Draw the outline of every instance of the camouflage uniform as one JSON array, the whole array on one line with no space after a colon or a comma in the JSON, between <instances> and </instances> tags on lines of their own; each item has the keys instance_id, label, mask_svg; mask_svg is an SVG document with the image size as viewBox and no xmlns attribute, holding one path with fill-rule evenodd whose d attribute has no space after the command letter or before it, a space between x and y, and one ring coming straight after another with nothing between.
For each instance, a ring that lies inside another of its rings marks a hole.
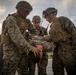
<instances>
[{"instance_id":1,"label":"camouflage uniform","mask_svg":"<svg viewBox=\"0 0 76 75\"><path fill-rule=\"evenodd\" d=\"M5 28L6 26L6 30L8 27L7 33L10 37L9 36L10 42L10 44L4 44L3 47L3 55L4 65L3 70L4 72L7 71L8 68L9 74L12 70L12 74L9 75L11 75L15 73L15 70L17 70L18 66L19 63L23 64L21 66L23 67L19 69L22 69L22 71L27 71L25 70L26 68L26 62L25 64L26 60L25 60L27 57L27 49L29 48L27 48L30 44L25 40L22 34L24 33L25 29L27 29L28 26L28 29L32 30L33 29L34 30L31 24L26 20L22 19L19 17L15 18L15 17L11 15L12 16L10 16L6 19L6 23L7 21ZM24 27L19 27L23 25L24 25L26 26ZM21 61L22 60L24 61Z\"/></svg>"},{"instance_id":2,"label":"camouflage uniform","mask_svg":"<svg viewBox=\"0 0 76 75\"><path fill-rule=\"evenodd\" d=\"M26 41L25 37L26 39L25 32L27 28L28 30L35 33L36 32L33 26L30 22L29 20L25 19L25 17L24 17L20 14L19 16L18 12L21 13L22 13L23 9L25 13L26 9L28 9L30 5L30 10L31 12L32 8L29 3L28 3L25 1L20 1L16 7L18 10L16 11L19 11L14 14L9 15L3 23L2 32L1 42L3 45L3 67L2 71L4 75L15 75L16 70L19 68L20 72L21 75L27 75L26 72L27 74L26 70L27 72L26 62L28 61L27 58L27 51L30 50L36 50L33 48L36 48L32 46ZM20 2L20 6L22 6L20 9L19 4Z\"/></svg>"},{"instance_id":3,"label":"camouflage uniform","mask_svg":"<svg viewBox=\"0 0 76 75\"><path fill-rule=\"evenodd\" d=\"M54 42L56 46L53 52L53 63L52 64L54 75L64 75L64 68L65 68L68 75L76 75L76 28L72 22L71 20L70 20L66 17L62 17L64 16L57 18L55 22L51 24L51 28L49 32L50 34L50 38L49 39ZM50 8L52 7L48 8L43 12L43 16L45 19L47 15L52 13L56 15L57 14L57 10L54 8ZM49 19L48 21L50 22Z\"/></svg>"},{"instance_id":4,"label":"camouflage uniform","mask_svg":"<svg viewBox=\"0 0 76 75\"><path fill-rule=\"evenodd\" d=\"M32 30L35 32L34 28L33 27L29 22L28 20L21 19L20 17L16 17L15 19L15 17L11 15L11 16L8 17L6 21L7 21L6 28L8 28L8 31L7 32L11 38L10 39L10 45L8 44L9 45L4 44L3 47L3 53L4 67L3 69L6 69L6 66L8 66L8 68L11 72L13 69L17 69L18 66L21 70L22 68L22 71L26 71L26 61L28 61L27 58L28 57L27 54L27 48L28 50L27 46L30 45L24 38L22 34L23 34L26 29L30 30L32 33L31 29ZM19 29L20 27L20 31ZM19 67L18 65L19 63ZM21 63L21 67L20 65ZM22 26L23 25L25 26ZM8 65L9 64L11 65Z\"/></svg>"},{"instance_id":5,"label":"camouflage uniform","mask_svg":"<svg viewBox=\"0 0 76 75\"><path fill-rule=\"evenodd\" d=\"M75 34L76 35L76 29L74 25L68 18L65 17L60 17L60 18L58 18L58 21L55 22L54 24L52 24L52 26L51 25L50 36L52 40L55 44L56 45L56 48L54 49L54 51L53 51L53 63L52 63L52 66L53 66L53 72L54 72L54 75L64 75L64 67L66 70L68 75L75 75L75 74L72 74L76 72L74 71L75 69L74 69L75 68L75 58L73 54L74 51L75 51L75 38L76 38ZM56 32L54 33L54 31L52 31L53 28L54 27L54 25L57 25L60 24L63 30L66 30L64 32L66 31L67 33L69 33L67 34L68 36L66 36L66 34L63 34L63 33L59 32L60 31L58 26L58 32L57 32L57 26L56 29L55 28ZM68 34L70 34L70 36ZM57 32L57 34L56 33ZM53 35L53 34L55 34ZM65 37L67 37L65 38ZM59 32L59 33L58 32ZM67 39L66 39L67 38Z\"/></svg>"},{"instance_id":6,"label":"camouflage uniform","mask_svg":"<svg viewBox=\"0 0 76 75\"><path fill-rule=\"evenodd\" d=\"M38 75L47 75L46 70L48 62L48 56L46 52L43 52L43 55L39 62L37 63L38 69ZM47 30L43 27L39 26L34 28L36 29L37 32L38 37L39 36L43 36L47 34ZM36 16L33 17L32 22L36 22L40 23L41 21L40 17L36 15ZM35 72L34 70L33 72ZM35 63L34 62L34 64L35 64ZM30 70L30 72L31 72L31 71Z\"/></svg>"},{"instance_id":7,"label":"camouflage uniform","mask_svg":"<svg viewBox=\"0 0 76 75\"><path fill-rule=\"evenodd\" d=\"M69 35L71 36L66 38L68 39L62 40L58 40L60 41L54 42L56 43L56 47L53 53L53 67L54 75L64 75L64 67L66 70L68 75L75 75L76 74L74 70L75 70L75 66L76 62L75 64L76 61L73 53L76 51L75 48L76 50L76 29L74 25L68 18L64 17L59 17L58 19L62 28L64 31L65 32L66 31L68 33L67 35L69 36L68 34L71 34ZM58 23L53 23L56 24ZM55 36L56 38L56 33ZM51 36L51 33L50 34Z\"/></svg>"},{"instance_id":8,"label":"camouflage uniform","mask_svg":"<svg viewBox=\"0 0 76 75\"><path fill-rule=\"evenodd\" d=\"M43 55L40 61L39 62L38 64L37 62L38 68L38 75L47 75L46 68L47 68L48 60L48 56L46 52L43 52ZM35 28L39 31L39 36L43 36L46 35L46 29L43 27L42 27L38 28L39 29Z\"/></svg>"},{"instance_id":9,"label":"camouflage uniform","mask_svg":"<svg viewBox=\"0 0 76 75\"><path fill-rule=\"evenodd\" d=\"M48 56L46 52L43 52L43 55L40 61L39 62L38 64L37 62L38 68L38 75L47 75L46 68L47 68L48 60ZM46 35L46 29L45 28L40 26L38 29L36 28L39 33L38 36L42 36Z\"/></svg>"}]
</instances>

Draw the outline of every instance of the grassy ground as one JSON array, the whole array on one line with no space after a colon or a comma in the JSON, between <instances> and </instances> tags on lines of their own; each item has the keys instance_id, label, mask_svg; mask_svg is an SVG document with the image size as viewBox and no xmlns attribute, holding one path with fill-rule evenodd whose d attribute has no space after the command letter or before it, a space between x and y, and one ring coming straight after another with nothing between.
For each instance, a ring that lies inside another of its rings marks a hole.
<instances>
[{"instance_id":1,"label":"grassy ground","mask_svg":"<svg viewBox=\"0 0 76 75\"><path fill-rule=\"evenodd\" d=\"M48 55L48 59L52 59L53 55L53 52L49 52L47 53Z\"/></svg>"},{"instance_id":2,"label":"grassy ground","mask_svg":"<svg viewBox=\"0 0 76 75\"><path fill-rule=\"evenodd\" d=\"M48 59L52 59L52 55L48 55Z\"/></svg>"}]
</instances>

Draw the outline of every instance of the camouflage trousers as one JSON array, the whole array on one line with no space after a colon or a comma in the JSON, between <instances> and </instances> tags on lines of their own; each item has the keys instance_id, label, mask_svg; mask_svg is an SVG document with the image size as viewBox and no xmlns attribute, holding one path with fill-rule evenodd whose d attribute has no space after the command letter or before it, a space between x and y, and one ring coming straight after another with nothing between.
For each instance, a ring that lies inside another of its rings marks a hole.
<instances>
[{"instance_id":1,"label":"camouflage trousers","mask_svg":"<svg viewBox=\"0 0 76 75\"><path fill-rule=\"evenodd\" d=\"M38 75L47 75L47 69L48 61L48 57L47 53L43 53L43 55L41 59L37 64L38 68Z\"/></svg>"},{"instance_id":2,"label":"camouflage trousers","mask_svg":"<svg viewBox=\"0 0 76 75\"><path fill-rule=\"evenodd\" d=\"M64 68L65 68L68 75L76 75L75 67L76 63L75 58L74 59L72 48L70 44L60 44L59 46L58 44L53 53L53 64L52 62L53 71L54 75L64 75Z\"/></svg>"},{"instance_id":3,"label":"camouflage trousers","mask_svg":"<svg viewBox=\"0 0 76 75\"><path fill-rule=\"evenodd\" d=\"M17 71L19 75L35 75L35 63L34 63L30 60L28 55L24 54L23 54L20 61L18 65L18 67Z\"/></svg>"},{"instance_id":4,"label":"camouflage trousers","mask_svg":"<svg viewBox=\"0 0 76 75\"><path fill-rule=\"evenodd\" d=\"M21 61L19 62L19 66L18 66L18 73L19 75L24 75L22 74L24 72L21 70L21 67L22 67L23 63L25 61L25 63L24 64L26 65L25 67L26 67L26 71L24 71L25 73L24 73L25 75L35 75L35 67L36 67L36 63L34 63L30 60L29 56L27 57L24 56L24 58L26 58L22 60L22 58L21 58ZM43 56L39 63L37 63L38 66L38 75L47 75L47 73L46 73L46 68L48 63L48 57L46 53L43 54ZM27 59L26 61L25 59ZM26 63L26 64L25 64Z\"/></svg>"},{"instance_id":5,"label":"camouflage trousers","mask_svg":"<svg viewBox=\"0 0 76 75\"><path fill-rule=\"evenodd\" d=\"M48 57L47 53L43 53L43 55L39 62L37 63L38 71L38 75L47 75L46 70L48 62ZM33 61L29 68L30 70L29 69L29 73L31 73L32 70L32 74L29 74L30 75L35 75L35 71L36 63L33 63Z\"/></svg>"},{"instance_id":6,"label":"camouflage trousers","mask_svg":"<svg viewBox=\"0 0 76 75\"><path fill-rule=\"evenodd\" d=\"M17 70L20 75L35 75L33 74L29 74L28 71L29 70L28 67L31 67L29 66L33 64L30 62L30 59L28 63L28 57L26 53L24 52L20 53L19 50L18 51L15 47L9 46L4 46L3 49L3 67L2 71L3 75L15 75L16 71ZM23 51L22 49L21 51ZM31 73L32 73L32 72L31 71Z\"/></svg>"}]
</instances>

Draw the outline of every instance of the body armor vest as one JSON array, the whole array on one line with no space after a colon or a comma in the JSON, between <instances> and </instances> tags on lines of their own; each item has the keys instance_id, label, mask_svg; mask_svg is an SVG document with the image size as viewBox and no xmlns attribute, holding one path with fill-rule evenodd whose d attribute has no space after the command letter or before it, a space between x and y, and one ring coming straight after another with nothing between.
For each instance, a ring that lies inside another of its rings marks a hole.
<instances>
[{"instance_id":1,"label":"body armor vest","mask_svg":"<svg viewBox=\"0 0 76 75\"><path fill-rule=\"evenodd\" d=\"M62 29L61 24L59 20L56 20L55 23L52 23L50 31L49 30L50 38L51 38L53 42L64 41L66 41L66 39L71 37L71 35Z\"/></svg>"},{"instance_id":2,"label":"body armor vest","mask_svg":"<svg viewBox=\"0 0 76 75\"><path fill-rule=\"evenodd\" d=\"M6 23L6 19L3 23L2 28L1 41L1 43L7 45L11 43L9 35L7 32L7 29L5 28L7 21ZM27 30L25 29L28 29L29 23L27 19L26 20L21 18L16 17L18 18L16 18L18 22L18 24L17 24L20 29L21 33L25 35L23 36L27 36L23 33ZM9 17L8 15L7 19Z\"/></svg>"},{"instance_id":3,"label":"body armor vest","mask_svg":"<svg viewBox=\"0 0 76 75\"><path fill-rule=\"evenodd\" d=\"M18 18L19 22L18 23L18 27L19 27L22 34L27 30L28 30L29 24L27 21L27 20L20 18Z\"/></svg>"}]
</instances>

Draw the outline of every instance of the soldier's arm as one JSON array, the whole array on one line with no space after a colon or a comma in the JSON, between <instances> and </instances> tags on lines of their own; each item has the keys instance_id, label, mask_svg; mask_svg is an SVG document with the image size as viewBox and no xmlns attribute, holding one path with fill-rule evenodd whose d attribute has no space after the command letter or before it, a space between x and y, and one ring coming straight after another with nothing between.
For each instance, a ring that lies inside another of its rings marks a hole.
<instances>
[{"instance_id":1,"label":"soldier's arm","mask_svg":"<svg viewBox=\"0 0 76 75\"><path fill-rule=\"evenodd\" d=\"M64 20L65 22L63 23L65 23L64 27L68 33L72 34L71 35L72 46L75 51L76 49L76 28L74 24L68 19L68 18Z\"/></svg>"},{"instance_id":2,"label":"soldier's arm","mask_svg":"<svg viewBox=\"0 0 76 75\"><path fill-rule=\"evenodd\" d=\"M9 17L6 25L7 29L7 31L10 37L15 45L23 50L26 50L27 47L30 48L32 47L33 48L25 39L21 33L19 27L17 26L17 22L15 18L11 17L10 18Z\"/></svg>"},{"instance_id":3,"label":"soldier's arm","mask_svg":"<svg viewBox=\"0 0 76 75\"><path fill-rule=\"evenodd\" d=\"M51 41L50 35L44 35L43 40L49 42Z\"/></svg>"},{"instance_id":4,"label":"soldier's arm","mask_svg":"<svg viewBox=\"0 0 76 75\"><path fill-rule=\"evenodd\" d=\"M36 37L31 37L33 38L29 40L30 44L34 46L39 45L39 44L43 46L44 50L43 48L43 52L47 51L45 52L52 52L50 51L54 50L55 46L53 42L48 42L43 40L42 41L43 37L38 36Z\"/></svg>"},{"instance_id":5,"label":"soldier's arm","mask_svg":"<svg viewBox=\"0 0 76 75\"><path fill-rule=\"evenodd\" d=\"M36 29L35 28L32 23L31 23L29 19L27 19L28 24L29 22L29 26L28 30L29 30L31 34L36 35L37 33Z\"/></svg>"}]
</instances>

